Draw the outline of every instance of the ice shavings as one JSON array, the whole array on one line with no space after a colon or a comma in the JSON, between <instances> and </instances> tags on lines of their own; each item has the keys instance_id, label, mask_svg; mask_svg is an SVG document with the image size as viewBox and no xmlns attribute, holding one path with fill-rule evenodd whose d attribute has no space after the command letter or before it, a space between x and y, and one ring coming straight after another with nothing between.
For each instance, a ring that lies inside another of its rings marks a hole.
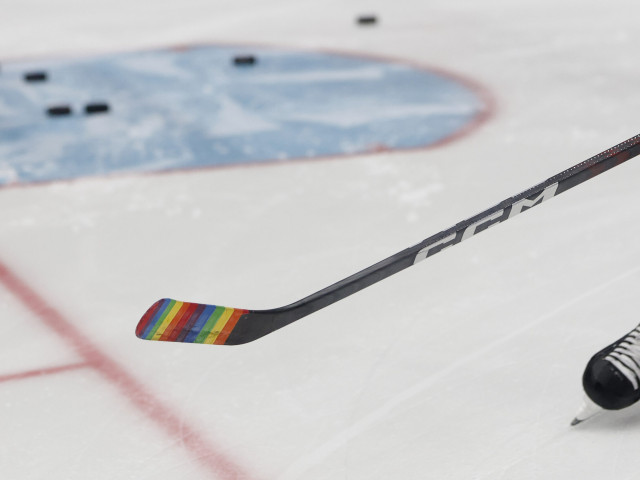
<instances>
[{"instance_id":1,"label":"ice shavings","mask_svg":"<svg viewBox=\"0 0 640 480\"><path fill-rule=\"evenodd\" d=\"M378 105L373 105L369 108L363 109L346 109L342 111L335 109L324 109L314 112L288 112L280 117L284 121L302 121L322 124L346 128L367 124L373 121L384 121L402 119L409 117L427 117L451 115L472 115L478 108L473 104L460 104L450 105L437 103L433 104L389 105L389 108L382 108Z\"/></svg>"}]
</instances>

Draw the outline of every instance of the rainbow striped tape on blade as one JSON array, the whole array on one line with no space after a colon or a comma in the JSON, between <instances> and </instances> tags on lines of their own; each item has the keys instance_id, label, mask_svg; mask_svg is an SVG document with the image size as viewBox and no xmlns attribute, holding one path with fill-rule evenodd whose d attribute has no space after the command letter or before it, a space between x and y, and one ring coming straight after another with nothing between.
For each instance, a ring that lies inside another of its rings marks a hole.
<instances>
[{"instance_id":1,"label":"rainbow striped tape on blade","mask_svg":"<svg viewBox=\"0 0 640 480\"><path fill-rule=\"evenodd\" d=\"M162 341L224 345L241 316L248 312L248 310L186 302L182 302L170 299L161 299L151 306L141 319L136 328L136 335L140 338L149 340Z\"/></svg>"}]
</instances>

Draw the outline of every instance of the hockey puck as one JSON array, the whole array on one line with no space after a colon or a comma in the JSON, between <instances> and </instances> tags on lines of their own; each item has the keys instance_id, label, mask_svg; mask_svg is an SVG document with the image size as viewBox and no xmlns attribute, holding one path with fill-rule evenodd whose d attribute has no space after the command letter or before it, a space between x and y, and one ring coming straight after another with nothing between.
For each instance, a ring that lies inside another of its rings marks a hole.
<instances>
[{"instance_id":1,"label":"hockey puck","mask_svg":"<svg viewBox=\"0 0 640 480\"><path fill-rule=\"evenodd\" d=\"M47 79L47 73L43 71L39 71L35 72L31 72L25 73L24 78L25 82L39 82L46 81Z\"/></svg>"},{"instance_id":2,"label":"hockey puck","mask_svg":"<svg viewBox=\"0 0 640 480\"><path fill-rule=\"evenodd\" d=\"M234 57L233 62L236 66L244 66L255 65L257 61L256 57L253 55L240 55Z\"/></svg>"},{"instance_id":3,"label":"hockey puck","mask_svg":"<svg viewBox=\"0 0 640 480\"><path fill-rule=\"evenodd\" d=\"M360 25L372 25L377 24L378 21L377 16L373 15L362 15L357 18L357 23Z\"/></svg>"},{"instance_id":4,"label":"hockey puck","mask_svg":"<svg viewBox=\"0 0 640 480\"><path fill-rule=\"evenodd\" d=\"M110 108L108 104L103 102L97 102L93 103L90 103L86 105L84 110L86 114L106 113L110 110Z\"/></svg>"},{"instance_id":5,"label":"hockey puck","mask_svg":"<svg viewBox=\"0 0 640 480\"><path fill-rule=\"evenodd\" d=\"M69 115L73 112L72 111L71 107L67 105L60 105L56 106L53 106L48 108L46 113L50 116L64 116Z\"/></svg>"}]
</instances>

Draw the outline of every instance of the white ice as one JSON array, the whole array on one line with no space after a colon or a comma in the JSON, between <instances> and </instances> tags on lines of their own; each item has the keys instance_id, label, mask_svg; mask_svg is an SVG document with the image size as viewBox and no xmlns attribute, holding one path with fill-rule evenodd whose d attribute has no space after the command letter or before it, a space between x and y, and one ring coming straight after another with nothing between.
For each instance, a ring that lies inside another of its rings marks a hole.
<instances>
[{"instance_id":1,"label":"white ice","mask_svg":"<svg viewBox=\"0 0 640 480\"><path fill-rule=\"evenodd\" d=\"M254 44L381 56L439 68L476 80L495 97L495 112L483 126L455 142L438 148L332 160L142 176L123 176L0 190L0 260L110 361L71 345L8 287L0 285L0 376L80 362L85 354L105 369L82 368L0 382L0 477L8 479L169 479L232 478L234 474L253 479L630 479L639 476L634 447L640 439L640 408L606 412L575 427L568 426L582 400L580 378L588 357L636 325L640 276L640 160L633 160L479 236L254 343L238 347L215 347L140 341L133 334L138 318L152 302L164 296L245 308L270 308L290 303L429 236L639 132L640 64L637 59L639 3L630 1L525 0L465 1L212 0L122 1L26 0L0 3L0 60L50 58L192 43ZM375 11L382 21L375 27L357 28L355 16ZM147 394L164 407L148 414ZM200 449L187 439L194 430L201 436Z\"/></svg>"}]
</instances>

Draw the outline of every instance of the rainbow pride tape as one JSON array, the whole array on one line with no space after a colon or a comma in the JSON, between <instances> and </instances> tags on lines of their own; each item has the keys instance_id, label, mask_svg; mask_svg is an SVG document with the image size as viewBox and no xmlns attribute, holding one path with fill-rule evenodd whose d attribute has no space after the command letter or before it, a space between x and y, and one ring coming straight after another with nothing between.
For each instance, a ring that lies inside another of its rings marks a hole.
<instances>
[{"instance_id":1,"label":"rainbow pride tape","mask_svg":"<svg viewBox=\"0 0 640 480\"><path fill-rule=\"evenodd\" d=\"M186 302L182 302L171 299L162 299L153 304L141 319L136 328L136 334L139 338L158 341L211 344L223 345L242 315L247 314L248 310Z\"/></svg>"}]
</instances>

